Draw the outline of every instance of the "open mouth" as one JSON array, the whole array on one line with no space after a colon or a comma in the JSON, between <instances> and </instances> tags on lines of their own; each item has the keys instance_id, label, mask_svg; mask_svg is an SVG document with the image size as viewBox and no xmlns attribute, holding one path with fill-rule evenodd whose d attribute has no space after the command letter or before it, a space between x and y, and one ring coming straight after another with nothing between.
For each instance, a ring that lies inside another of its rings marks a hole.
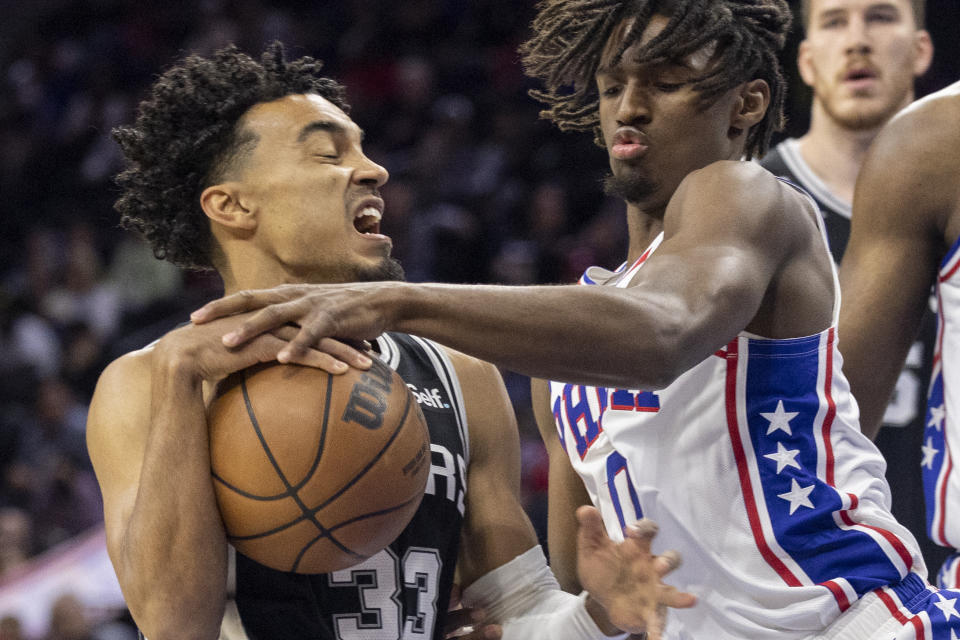
<instances>
[{"instance_id":1,"label":"open mouth","mask_svg":"<svg viewBox=\"0 0 960 640\"><path fill-rule=\"evenodd\" d=\"M844 76L844 81L852 82L876 79L877 74L868 68L856 68L848 71Z\"/></svg>"},{"instance_id":2,"label":"open mouth","mask_svg":"<svg viewBox=\"0 0 960 640\"><path fill-rule=\"evenodd\" d=\"M380 222L382 215L379 209L373 206L367 206L359 211L354 218L353 223L356 230L362 234L378 234L380 229Z\"/></svg>"}]
</instances>

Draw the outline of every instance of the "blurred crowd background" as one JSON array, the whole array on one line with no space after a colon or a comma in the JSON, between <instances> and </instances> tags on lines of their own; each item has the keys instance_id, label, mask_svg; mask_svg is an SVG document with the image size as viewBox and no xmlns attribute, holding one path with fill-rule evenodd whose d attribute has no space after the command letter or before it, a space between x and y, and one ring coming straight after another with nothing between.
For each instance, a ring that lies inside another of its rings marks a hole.
<instances>
[{"instance_id":1,"label":"blurred crowd background","mask_svg":"<svg viewBox=\"0 0 960 640\"><path fill-rule=\"evenodd\" d=\"M169 0L153 3L124 0L3 0L0 27L0 468L0 589L22 578L46 551L67 545L101 524L101 504L84 443L86 408L98 375L107 362L160 336L220 290L208 273L184 273L154 258L146 246L117 227L112 177L122 165L110 129L133 120L136 104L157 74L187 52L208 54L230 42L255 55L274 38L286 43L289 58L310 55L325 60L327 72L347 85L353 118L365 129L367 153L390 170L392 180L382 189L387 205L383 224L411 281L526 283L572 283L588 264L615 267L626 253L622 205L601 193L606 154L585 134L561 134L539 118L515 50L525 37L534 10L531 0L322 0L310 3L257 0ZM122 612L89 611L82 593L65 593L53 601L43 626L46 640L100 640L136 637ZM918 97L960 79L960 4L955 0L929 0L927 21L937 50L934 67L918 84ZM526 379L504 371L522 425L525 503L540 531L544 531L546 462L528 407ZM796 32L783 57L791 82L788 135L806 130L809 94L795 74ZM0 640L35 638L14 614L0 618Z\"/></svg>"}]
</instances>

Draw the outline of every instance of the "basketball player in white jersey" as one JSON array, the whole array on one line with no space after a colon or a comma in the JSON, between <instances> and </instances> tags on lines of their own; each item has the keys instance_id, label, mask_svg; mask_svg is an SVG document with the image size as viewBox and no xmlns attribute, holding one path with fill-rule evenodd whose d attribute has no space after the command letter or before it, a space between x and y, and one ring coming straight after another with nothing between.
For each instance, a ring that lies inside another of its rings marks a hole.
<instances>
[{"instance_id":1,"label":"basketball player in white jersey","mask_svg":"<svg viewBox=\"0 0 960 640\"><path fill-rule=\"evenodd\" d=\"M839 266L849 238L853 192L857 176L868 148L885 122L914 99L914 80L929 68L933 49L929 34L924 30L925 0L801 0L799 16L805 35L799 46L797 63L802 79L813 92L809 129L802 137L786 139L770 150L760 162L766 169L803 187L817 202L824 220L832 255ZM923 504L914 498L922 492L922 482L917 470L925 421L926 389L930 376L936 320L932 311L926 312L904 368L897 381L895 394L884 411L883 425L891 428L864 432L874 440L887 462L886 476L891 487L893 514L919 538L926 561L939 564L947 553L926 536ZM880 424L871 417L863 423Z\"/></svg>"},{"instance_id":2,"label":"basketball player in white jersey","mask_svg":"<svg viewBox=\"0 0 960 640\"><path fill-rule=\"evenodd\" d=\"M287 282L337 282L398 277L403 273L390 255L391 239L378 233L384 205L377 192L389 175L363 153L360 128L347 116L343 86L319 75L320 64L308 57L287 63L277 42L257 62L231 46L208 58L188 57L161 75L140 107L136 124L115 131L129 164L118 180L123 191L117 205L125 225L146 235L156 253L182 266L217 270L227 292ZM600 640L620 634L596 599L560 592L519 502L519 446L515 422L503 384L493 366L413 336L378 336L379 357L418 386L431 437L431 474L424 497L409 526L391 546L355 567L327 575L296 575L261 567L237 554L237 604L244 629L253 640L441 639L455 570L467 594L503 626L483 630L484 638ZM242 315L206 325L187 324L108 365L97 384L87 424L88 447L104 497L107 546L132 617L149 640L217 638L226 598L228 545L214 496L205 413L220 379L255 363L273 361L284 342L275 335L264 335L239 348L224 348L219 335L243 321ZM657 619L659 605L691 606L693 598L663 586L658 579L672 567L670 559L649 556L650 528L637 530L625 544L614 544L604 534L599 515L584 509L580 569L597 598L618 607L617 598ZM309 365L338 370L327 354L314 350ZM366 368L370 357L356 353L350 364Z\"/></svg>"},{"instance_id":3,"label":"basketball player in white jersey","mask_svg":"<svg viewBox=\"0 0 960 640\"><path fill-rule=\"evenodd\" d=\"M542 430L550 448L550 550L554 571L569 590L578 587L571 560L574 523L559 510L589 501L598 506L611 535L642 515L659 523L661 540L683 552L685 562L670 581L699 597L697 607L671 612L665 636L672 639L752 640L945 638L960 630L960 617L953 607L960 595L930 588L916 541L889 513L882 457L861 432L835 340L840 290L817 210L808 196L742 157L761 154L781 120L784 83L776 59L791 20L786 3L778 0L704 0L646 1L560 0L543 3L522 54L527 71L544 82L545 115L564 129L593 130L608 152L611 191L624 198L630 238L627 259L616 272L589 270L581 286L511 287L371 283L337 286L294 286L237 294L206 306L193 315L196 322L268 305L223 337L227 345L239 345L277 323L297 322L302 330L278 357L296 361L323 336L362 338L392 327L420 333L508 368L555 381L535 393Z\"/></svg>"},{"instance_id":4,"label":"basketball player in white jersey","mask_svg":"<svg viewBox=\"0 0 960 640\"><path fill-rule=\"evenodd\" d=\"M924 310L932 285L935 289L938 312L936 347L926 416L922 462L928 533L936 543L956 549L960 546L960 476L956 467L960 456L960 423L957 418L960 384L960 276L957 272L960 249L960 82L913 104L888 123L871 148L856 187L852 235L841 273L845 301L841 318L842 345L851 386L862 408L864 418L876 420L890 394ZM954 553L938 572L938 583L955 588L960 584L960 554ZM864 422L865 430L878 426Z\"/></svg>"}]
</instances>

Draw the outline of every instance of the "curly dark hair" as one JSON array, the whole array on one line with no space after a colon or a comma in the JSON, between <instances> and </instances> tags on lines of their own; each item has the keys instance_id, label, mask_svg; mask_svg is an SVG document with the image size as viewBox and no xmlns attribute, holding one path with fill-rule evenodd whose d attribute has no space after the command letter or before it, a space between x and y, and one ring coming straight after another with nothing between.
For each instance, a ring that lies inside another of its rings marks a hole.
<instances>
[{"instance_id":1,"label":"curly dark hair","mask_svg":"<svg viewBox=\"0 0 960 640\"><path fill-rule=\"evenodd\" d=\"M618 61L627 48L638 41L653 15L659 13L669 16L669 23L660 34L640 49L636 62L655 63L681 58L716 43L716 60L705 74L695 79L693 84L705 106L739 83L756 78L764 79L771 89L771 103L764 118L748 132L745 151L748 156L762 156L768 148L772 134L782 128L785 84L777 54L784 46L791 22L791 13L785 0L541 0L532 26L533 37L519 47L526 74L545 83L546 91L531 90L530 95L548 106L540 115L551 120L562 130L593 130L598 144L603 145L599 130L598 96L594 79L600 65L606 44L615 28L628 18L635 19L613 57L613 62Z\"/></svg>"},{"instance_id":2,"label":"curly dark hair","mask_svg":"<svg viewBox=\"0 0 960 640\"><path fill-rule=\"evenodd\" d=\"M134 125L115 128L112 135L122 148L128 167L115 178L122 192L114 206L121 215L121 227L141 233L151 245L155 256L187 269L212 270L214 245L209 223L199 204L199 197L204 188L219 181L244 153L255 146L257 137L238 124L252 106L295 94L316 93L348 112L343 85L319 75L323 63L308 56L287 63L282 44L275 41L265 49L259 63L232 45L217 51L210 59L191 55L161 75L139 107Z\"/></svg>"}]
</instances>

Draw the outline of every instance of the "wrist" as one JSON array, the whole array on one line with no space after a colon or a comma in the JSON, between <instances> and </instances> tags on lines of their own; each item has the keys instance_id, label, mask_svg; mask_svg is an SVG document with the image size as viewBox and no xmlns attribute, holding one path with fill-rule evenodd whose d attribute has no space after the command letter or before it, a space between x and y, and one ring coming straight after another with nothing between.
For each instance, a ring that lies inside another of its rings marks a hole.
<instances>
[{"instance_id":1,"label":"wrist","mask_svg":"<svg viewBox=\"0 0 960 640\"><path fill-rule=\"evenodd\" d=\"M162 339L154 346L150 361L151 365L152 380L155 388L159 386L173 386L185 389L199 388L203 381L203 376L197 364L197 360L176 345Z\"/></svg>"},{"instance_id":2,"label":"wrist","mask_svg":"<svg viewBox=\"0 0 960 640\"><path fill-rule=\"evenodd\" d=\"M588 592L584 591L585 596L584 603L584 607L591 618L604 635L609 636L620 636L625 632L611 623L603 605L598 601Z\"/></svg>"}]
</instances>

